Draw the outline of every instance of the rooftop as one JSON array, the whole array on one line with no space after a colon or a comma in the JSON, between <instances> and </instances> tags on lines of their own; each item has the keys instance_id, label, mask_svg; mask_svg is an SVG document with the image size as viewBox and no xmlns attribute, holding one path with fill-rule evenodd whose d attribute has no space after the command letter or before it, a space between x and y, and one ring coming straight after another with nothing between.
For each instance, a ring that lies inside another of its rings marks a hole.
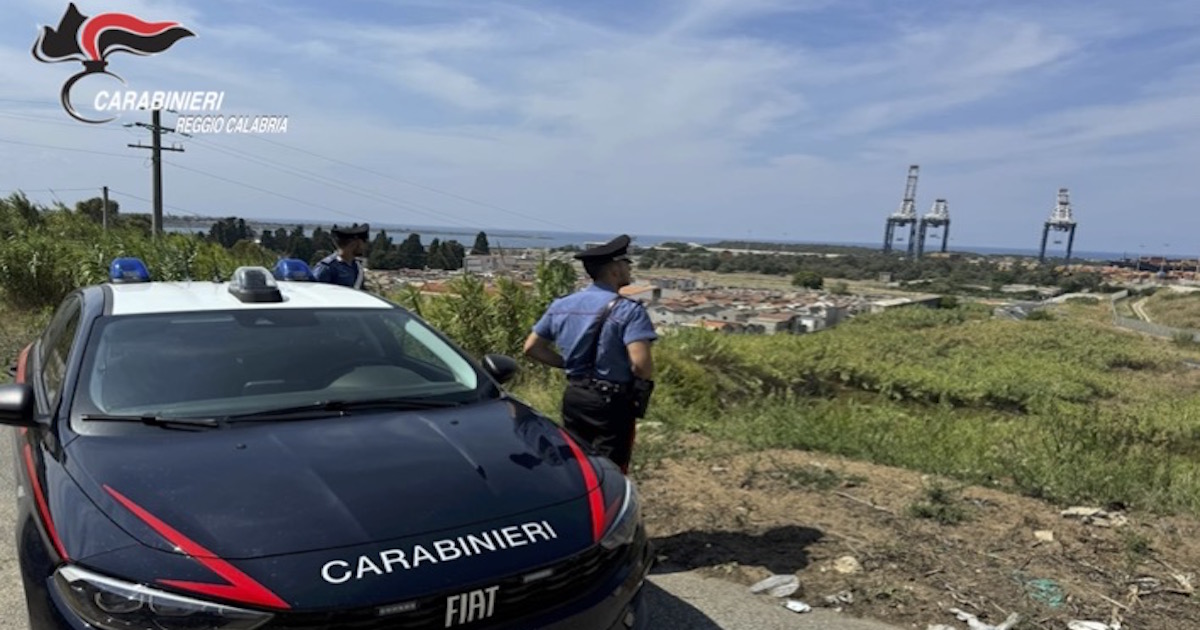
<instances>
[{"instance_id":1,"label":"rooftop","mask_svg":"<svg viewBox=\"0 0 1200 630\"><path fill-rule=\"evenodd\" d=\"M283 302L243 302L228 291L229 282L193 281L175 282L152 282L105 284L111 291L112 315L123 315L153 313L267 309L312 308L392 308L391 304L371 294L343 286L324 283L279 281L278 285Z\"/></svg>"}]
</instances>

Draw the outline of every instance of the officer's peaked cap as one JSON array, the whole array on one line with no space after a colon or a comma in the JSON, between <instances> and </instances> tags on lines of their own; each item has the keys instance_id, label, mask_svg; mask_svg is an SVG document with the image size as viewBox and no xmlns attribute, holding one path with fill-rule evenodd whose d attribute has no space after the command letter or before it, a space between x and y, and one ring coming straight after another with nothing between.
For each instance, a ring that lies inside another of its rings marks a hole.
<instances>
[{"instance_id":1,"label":"officer's peaked cap","mask_svg":"<svg viewBox=\"0 0 1200 630\"><path fill-rule=\"evenodd\" d=\"M629 236L623 234L604 244L596 246L575 254L574 258L591 263L605 263L626 254L631 240Z\"/></svg>"},{"instance_id":2,"label":"officer's peaked cap","mask_svg":"<svg viewBox=\"0 0 1200 630\"><path fill-rule=\"evenodd\" d=\"M369 233L369 224L365 223L360 225L356 223L351 226L345 227L340 227L336 225L332 227L331 231L334 236L350 238L361 238L367 240Z\"/></svg>"}]
</instances>

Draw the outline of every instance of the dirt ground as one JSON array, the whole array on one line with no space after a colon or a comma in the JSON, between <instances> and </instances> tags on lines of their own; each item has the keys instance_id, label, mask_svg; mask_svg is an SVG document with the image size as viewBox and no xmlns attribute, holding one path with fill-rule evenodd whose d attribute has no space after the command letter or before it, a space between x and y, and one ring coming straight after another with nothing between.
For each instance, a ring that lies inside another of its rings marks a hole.
<instances>
[{"instance_id":1,"label":"dirt ground","mask_svg":"<svg viewBox=\"0 0 1200 630\"><path fill-rule=\"evenodd\" d=\"M1063 515L1066 508L985 488L965 487L910 471L861 463L817 453L794 451L714 454L701 445L695 458L661 460L636 472L649 533L654 538L660 566L689 569L749 586L773 574L796 574L801 586L792 596L814 606L840 607L844 613L922 629L938 624L967 628L949 609L959 609L990 625L999 625L1015 612L1021 619L1012 629L1064 629L1071 620L1102 622L1128 630L1200 628L1200 597L1193 593L1200 561L1200 520L1122 512L1119 506L1085 506L1104 510L1087 517Z\"/></svg>"}]
</instances>

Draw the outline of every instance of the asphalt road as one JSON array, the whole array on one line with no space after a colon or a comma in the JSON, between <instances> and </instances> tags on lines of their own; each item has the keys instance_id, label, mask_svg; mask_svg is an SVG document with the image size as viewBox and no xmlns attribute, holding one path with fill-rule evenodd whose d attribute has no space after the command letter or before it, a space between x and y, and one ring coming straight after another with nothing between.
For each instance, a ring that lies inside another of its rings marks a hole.
<instances>
[{"instance_id":1,"label":"asphalt road","mask_svg":"<svg viewBox=\"0 0 1200 630\"><path fill-rule=\"evenodd\" d=\"M835 612L819 609L800 614L785 609L780 601L752 595L742 586L726 581L702 577L691 573L656 573L650 577L648 607L652 627L656 630L708 630L712 629L753 630L899 630L893 626L857 620ZM0 428L0 496L10 497L0 501L0 624L0 630L29 630L24 609L23 593L15 555L14 525L16 500L11 429Z\"/></svg>"}]
</instances>

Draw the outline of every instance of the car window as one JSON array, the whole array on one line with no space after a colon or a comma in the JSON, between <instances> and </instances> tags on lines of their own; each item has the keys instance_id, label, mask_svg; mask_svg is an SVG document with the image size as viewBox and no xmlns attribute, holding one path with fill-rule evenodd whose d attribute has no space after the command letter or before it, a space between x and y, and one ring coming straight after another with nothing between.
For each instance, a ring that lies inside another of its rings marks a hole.
<instances>
[{"instance_id":1,"label":"car window","mask_svg":"<svg viewBox=\"0 0 1200 630\"><path fill-rule=\"evenodd\" d=\"M41 352L41 378L46 400L51 409L57 405L66 371L69 354L78 326L81 314L79 299L72 297L66 301L52 319L43 338Z\"/></svg>"},{"instance_id":2,"label":"car window","mask_svg":"<svg viewBox=\"0 0 1200 630\"><path fill-rule=\"evenodd\" d=\"M83 358L75 412L123 415L144 413L176 417L241 414L336 400L363 400L387 397L443 398L458 401L478 400L484 382L469 361L425 325L399 309L264 309L243 311L142 315L99 318Z\"/></svg>"},{"instance_id":3,"label":"car window","mask_svg":"<svg viewBox=\"0 0 1200 630\"><path fill-rule=\"evenodd\" d=\"M477 384L475 371L464 357L447 344L429 328L414 318L406 318L402 320L388 320L387 326L394 336L400 348L407 360L424 364L433 370L443 371L454 377L455 381L466 387L474 388Z\"/></svg>"}]
</instances>

